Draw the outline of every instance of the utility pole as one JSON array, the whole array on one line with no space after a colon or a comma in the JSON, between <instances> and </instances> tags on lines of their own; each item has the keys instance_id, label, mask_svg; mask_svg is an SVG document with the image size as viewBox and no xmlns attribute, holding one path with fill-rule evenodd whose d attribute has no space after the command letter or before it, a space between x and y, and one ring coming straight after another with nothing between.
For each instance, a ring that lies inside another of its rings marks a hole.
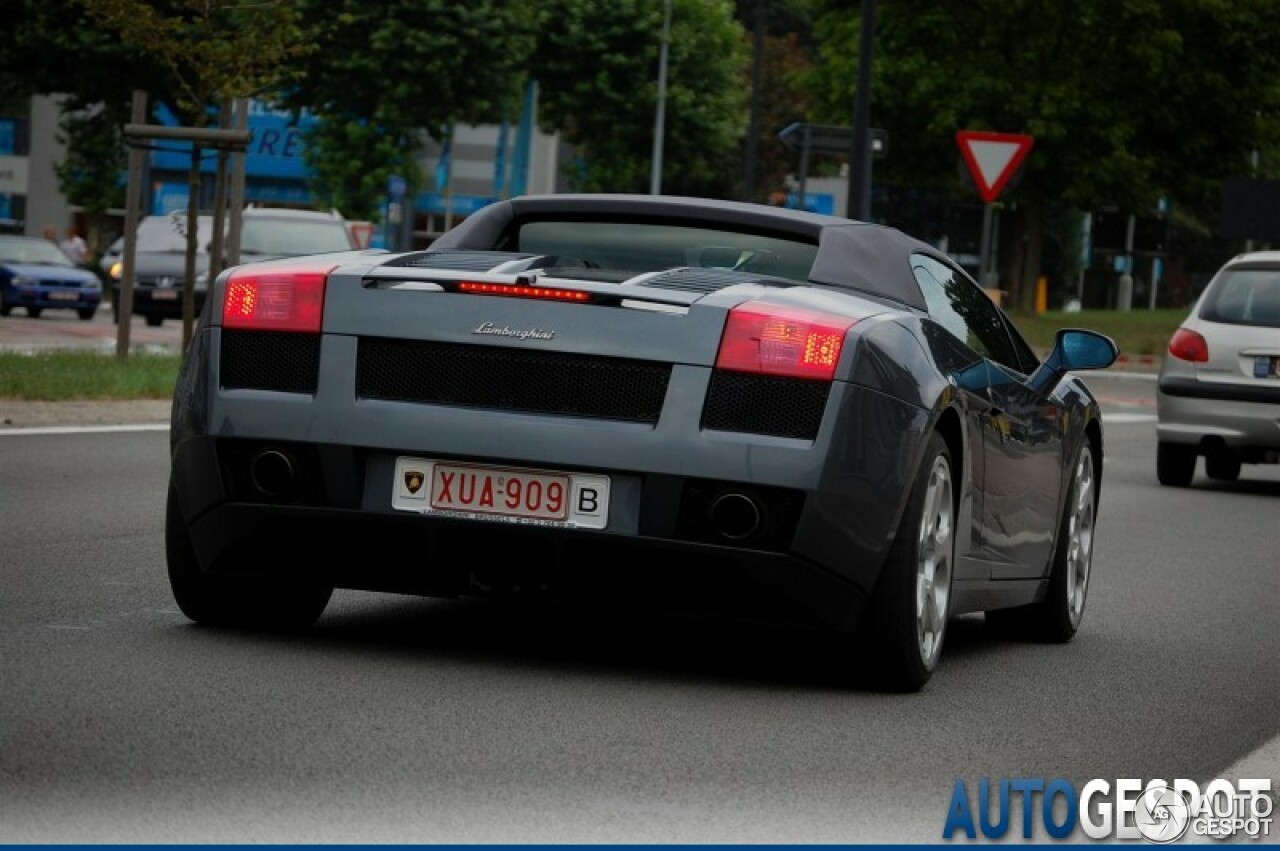
<instances>
[{"instance_id":1,"label":"utility pole","mask_svg":"<svg viewBox=\"0 0 1280 851\"><path fill-rule=\"evenodd\" d=\"M743 200L749 202L755 201L756 176L759 144L760 121L764 42L764 0L755 0L754 15L752 84L750 104L750 122L745 155L745 167Z\"/></svg>"},{"instance_id":2,"label":"utility pole","mask_svg":"<svg viewBox=\"0 0 1280 851\"><path fill-rule=\"evenodd\" d=\"M126 190L126 206L123 260L120 295L113 309L117 323L117 359L126 360L130 350L130 336L135 278L136 245L135 241L140 212L143 170L146 153L143 147L136 144L130 144L128 159L128 178ZM144 90L134 90L132 96L131 123L140 125L146 121L148 96Z\"/></svg>"},{"instance_id":3,"label":"utility pole","mask_svg":"<svg viewBox=\"0 0 1280 851\"><path fill-rule=\"evenodd\" d=\"M664 138L665 132L665 109L672 0L664 0L664 17L661 40L659 70L657 107L655 118L650 188L650 195L661 194L661 182Z\"/></svg>"},{"instance_id":4,"label":"utility pole","mask_svg":"<svg viewBox=\"0 0 1280 851\"><path fill-rule=\"evenodd\" d=\"M849 190L848 209L849 217L869 222L871 215L871 166L870 115L872 56L874 34L875 0L861 0L861 28L853 128L853 145L849 168Z\"/></svg>"}]
</instances>

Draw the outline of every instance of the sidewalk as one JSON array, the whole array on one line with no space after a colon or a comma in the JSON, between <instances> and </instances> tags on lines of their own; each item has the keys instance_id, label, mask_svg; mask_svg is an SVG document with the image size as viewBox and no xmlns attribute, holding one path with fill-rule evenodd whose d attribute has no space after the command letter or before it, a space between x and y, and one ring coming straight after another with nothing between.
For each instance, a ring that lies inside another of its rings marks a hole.
<instances>
[{"instance_id":1,"label":"sidewalk","mask_svg":"<svg viewBox=\"0 0 1280 851\"><path fill-rule=\"evenodd\" d=\"M50 402L46 401L28 401L0 399L0 430L55 426L89 426L155 424L168 424L170 417L171 400L85 400Z\"/></svg>"}]
</instances>

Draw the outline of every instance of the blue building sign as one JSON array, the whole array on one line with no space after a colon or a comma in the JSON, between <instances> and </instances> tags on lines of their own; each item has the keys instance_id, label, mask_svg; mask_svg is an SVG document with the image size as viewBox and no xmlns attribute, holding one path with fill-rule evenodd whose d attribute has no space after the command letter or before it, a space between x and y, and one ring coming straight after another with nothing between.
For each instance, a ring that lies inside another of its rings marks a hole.
<instances>
[{"instance_id":1,"label":"blue building sign","mask_svg":"<svg viewBox=\"0 0 1280 851\"><path fill-rule=\"evenodd\" d=\"M251 141L246 151L245 166L246 179L267 178L304 181L307 175L303 157L304 143L303 134L316 120L308 113L303 113L295 125L289 112L275 109L257 101L250 101L248 120ZM151 167L156 170L186 171L190 164L190 143L165 141L157 144L152 154ZM154 118L162 125L177 126L179 121L167 107L159 105ZM200 169L202 173L215 174L217 161L215 152L208 150L201 158Z\"/></svg>"},{"instance_id":2,"label":"blue building sign","mask_svg":"<svg viewBox=\"0 0 1280 851\"><path fill-rule=\"evenodd\" d=\"M805 198L804 209L810 212L829 215L834 214L834 195L826 193L806 193ZM796 209L799 207L797 193L787 193L786 208Z\"/></svg>"},{"instance_id":3,"label":"blue building sign","mask_svg":"<svg viewBox=\"0 0 1280 851\"><path fill-rule=\"evenodd\" d=\"M449 194L434 192L419 193L415 200L415 209L419 212L439 214L450 212L455 215L470 215L485 206L494 202L494 197L460 194Z\"/></svg>"}]
</instances>

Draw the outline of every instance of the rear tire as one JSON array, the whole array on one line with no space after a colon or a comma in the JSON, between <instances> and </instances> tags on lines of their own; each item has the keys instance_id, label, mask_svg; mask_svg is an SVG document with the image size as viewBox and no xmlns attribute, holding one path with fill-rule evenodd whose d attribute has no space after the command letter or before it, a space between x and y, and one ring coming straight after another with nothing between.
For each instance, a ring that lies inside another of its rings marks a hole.
<instances>
[{"instance_id":1,"label":"rear tire","mask_svg":"<svg viewBox=\"0 0 1280 851\"><path fill-rule=\"evenodd\" d=\"M1232 482L1238 480L1241 472L1242 464L1239 456L1229 449L1223 448L1209 453L1205 459L1205 471L1208 478L1219 481Z\"/></svg>"},{"instance_id":2,"label":"rear tire","mask_svg":"<svg viewBox=\"0 0 1280 851\"><path fill-rule=\"evenodd\" d=\"M1084 612L1090 579L1097 500L1096 473L1092 457L1092 448L1086 439L1073 468L1071 486L1060 522L1047 593L1041 602L1009 609L993 610L986 612L986 624L1001 635L1049 643L1066 643L1076 634Z\"/></svg>"},{"instance_id":3,"label":"rear tire","mask_svg":"<svg viewBox=\"0 0 1280 851\"><path fill-rule=\"evenodd\" d=\"M293 581L209 575L201 569L193 547L187 525L181 514L174 486L170 484L166 505L165 546L168 574L173 595L181 611L191 620L204 625L279 631L297 631L311 626L322 614L332 594L332 586Z\"/></svg>"},{"instance_id":4,"label":"rear tire","mask_svg":"<svg viewBox=\"0 0 1280 851\"><path fill-rule=\"evenodd\" d=\"M2 290L0 290L0 317L8 317L11 313L13 306L7 302Z\"/></svg>"},{"instance_id":5,"label":"rear tire","mask_svg":"<svg viewBox=\"0 0 1280 851\"><path fill-rule=\"evenodd\" d=\"M85 309L78 309L77 314L80 319L85 321L89 321L93 319L96 313L96 308L87 308Z\"/></svg>"},{"instance_id":6,"label":"rear tire","mask_svg":"<svg viewBox=\"0 0 1280 851\"><path fill-rule=\"evenodd\" d=\"M40 317L43 312L43 308L37 307L27 307L26 312L30 318L36 319Z\"/></svg>"},{"instance_id":7,"label":"rear tire","mask_svg":"<svg viewBox=\"0 0 1280 851\"><path fill-rule=\"evenodd\" d=\"M1197 456L1195 446L1160 441L1157 448L1157 479L1163 486L1186 487L1190 486L1194 478Z\"/></svg>"},{"instance_id":8,"label":"rear tire","mask_svg":"<svg viewBox=\"0 0 1280 851\"><path fill-rule=\"evenodd\" d=\"M145 315L145 321L148 326L155 327L161 326L164 320L162 316L152 315Z\"/></svg>"},{"instance_id":9,"label":"rear tire","mask_svg":"<svg viewBox=\"0 0 1280 851\"><path fill-rule=\"evenodd\" d=\"M955 544L956 502L951 455L944 438L934 432L915 481L902 521L864 616L862 637L874 685L894 691L909 692L920 690L931 677L939 661L951 608Z\"/></svg>"}]
</instances>

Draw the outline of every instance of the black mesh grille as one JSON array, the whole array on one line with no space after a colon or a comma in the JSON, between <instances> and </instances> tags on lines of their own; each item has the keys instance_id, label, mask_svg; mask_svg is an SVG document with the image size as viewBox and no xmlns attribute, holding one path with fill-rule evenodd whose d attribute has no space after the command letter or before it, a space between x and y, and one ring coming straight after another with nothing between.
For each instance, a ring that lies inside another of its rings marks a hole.
<instances>
[{"instance_id":1,"label":"black mesh grille","mask_svg":"<svg viewBox=\"0 0 1280 851\"><path fill-rule=\"evenodd\" d=\"M670 375L670 365L652 362L561 353L535 352L509 348L370 338L361 338L357 370L357 394L361 397L653 423L658 420Z\"/></svg>"},{"instance_id":2,"label":"black mesh grille","mask_svg":"<svg viewBox=\"0 0 1280 851\"><path fill-rule=\"evenodd\" d=\"M822 418L830 388L829 382L721 371L715 371L712 376L703 417L703 428L807 439L815 439Z\"/></svg>"},{"instance_id":3,"label":"black mesh grille","mask_svg":"<svg viewBox=\"0 0 1280 851\"><path fill-rule=\"evenodd\" d=\"M224 329L222 336L221 361L221 384L226 389L256 389L313 394L316 390L319 370L320 334Z\"/></svg>"}]
</instances>

